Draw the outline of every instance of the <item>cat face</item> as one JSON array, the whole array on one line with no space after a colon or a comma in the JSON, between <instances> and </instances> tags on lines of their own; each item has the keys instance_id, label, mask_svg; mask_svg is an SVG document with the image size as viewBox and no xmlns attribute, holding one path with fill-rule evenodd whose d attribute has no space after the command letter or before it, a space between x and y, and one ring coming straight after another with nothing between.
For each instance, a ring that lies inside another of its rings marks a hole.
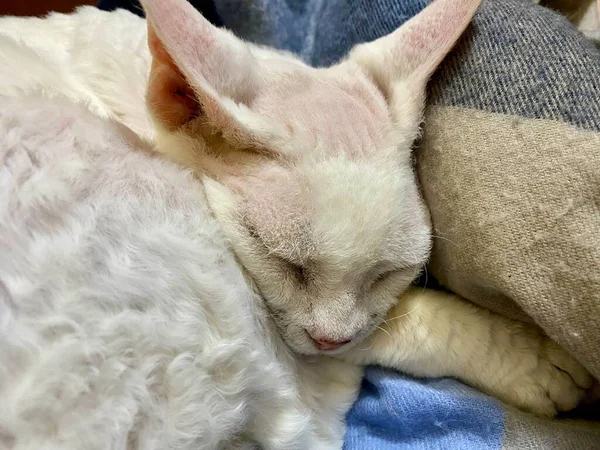
<instances>
[{"instance_id":1,"label":"cat face","mask_svg":"<svg viewBox=\"0 0 600 450\"><path fill-rule=\"evenodd\" d=\"M205 184L211 206L222 224L240 260L255 281L267 303L281 334L294 350L304 353L337 350L340 343L356 343L373 330L421 268L428 255L430 244L428 216L418 192L409 161L390 158L385 162L371 162L338 157L318 158L319 148L292 162L278 163L246 173L242 184L217 182L209 178Z\"/></svg>"},{"instance_id":2,"label":"cat face","mask_svg":"<svg viewBox=\"0 0 600 450\"><path fill-rule=\"evenodd\" d=\"M310 68L290 55L246 44L225 30L215 28L183 0L149 0L144 2L149 24L149 46L153 56L147 101L158 128L157 148L197 172L203 180L211 206L238 257L259 288L284 339L295 351L306 354L342 351L364 338L381 322L398 297L420 271L429 254L431 238L428 214L419 193L411 164L410 150L421 121L426 80L466 27L478 5L478 0L438 0L395 32L372 43L357 46L342 63L327 69Z\"/></svg>"}]
</instances>

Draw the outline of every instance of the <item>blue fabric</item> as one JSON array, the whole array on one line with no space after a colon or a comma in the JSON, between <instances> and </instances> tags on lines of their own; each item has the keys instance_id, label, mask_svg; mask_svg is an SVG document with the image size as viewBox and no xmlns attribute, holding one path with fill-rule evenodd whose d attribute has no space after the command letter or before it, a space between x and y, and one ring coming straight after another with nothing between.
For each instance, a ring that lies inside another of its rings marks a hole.
<instances>
[{"instance_id":1,"label":"blue fabric","mask_svg":"<svg viewBox=\"0 0 600 450\"><path fill-rule=\"evenodd\" d=\"M372 367L367 369L359 398L348 415L348 428L344 448L348 450L377 449L409 450L421 449L426 450L497 449L501 448L504 423L503 418L504 414L503 407L495 400L451 379L415 380L394 372Z\"/></svg>"}]
</instances>

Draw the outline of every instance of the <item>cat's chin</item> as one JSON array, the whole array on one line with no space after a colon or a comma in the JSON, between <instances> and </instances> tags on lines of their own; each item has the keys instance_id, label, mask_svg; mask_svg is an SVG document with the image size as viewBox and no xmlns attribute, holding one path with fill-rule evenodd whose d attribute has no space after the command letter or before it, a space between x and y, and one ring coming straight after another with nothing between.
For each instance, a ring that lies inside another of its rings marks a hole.
<instances>
[{"instance_id":1,"label":"cat's chin","mask_svg":"<svg viewBox=\"0 0 600 450\"><path fill-rule=\"evenodd\" d=\"M293 341L285 339L286 343L295 353L308 356L335 356L343 353L354 347L361 342L362 338L357 338L335 349L325 350L318 349L312 340L308 339L300 341L294 339Z\"/></svg>"},{"instance_id":2,"label":"cat's chin","mask_svg":"<svg viewBox=\"0 0 600 450\"><path fill-rule=\"evenodd\" d=\"M281 338L284 342L294 353L309 356L336 356L344 353L351 349L357 348L360 350L368 350L371 343L365 341L373 332L377 327L378 323L371 323L367 328L360 331L349 341L336 348L330 349L321 349L303 328L299 326L289 326L283 329L276 323L276 327Z\"/></svg>"},{"instance_id":3,"label":"cat's chin","mask_svg":"<svg viewBox=\"0 0 600 450\"><path fill-rule=\"evenodd\" d=\"M355 346L351 343L334 350L320 350L313 348L308 350L304 348L302 349L297 349L293 347L292 348L293 351L298 354L308 356L335 356L341 354Z\"/></svg>"},{"instance_id":4,"label":"cat's chin","mask_svg":"<svg viewBox=\"0 0 600 450\"><path fill-rule=\"evenodd\" d=\"M344 345L336 349L332 350L317 350L317 354L319 355L328 356L333 356L341 354L356 346L356 344L352 342L349 343Z\"/></svg>"}]
</instances>

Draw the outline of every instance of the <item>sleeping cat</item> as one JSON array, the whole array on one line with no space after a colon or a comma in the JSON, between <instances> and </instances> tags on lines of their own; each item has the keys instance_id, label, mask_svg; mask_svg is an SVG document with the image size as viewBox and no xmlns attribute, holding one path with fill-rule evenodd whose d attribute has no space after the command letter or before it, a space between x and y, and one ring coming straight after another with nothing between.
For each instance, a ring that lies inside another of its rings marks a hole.
<instances>
[{"instance_id":1,"label":"sleeping cat","mask_svg":"<svg viewBox=\"0 0 600 450\"><path fill-rule=\"evenodd\" d=\"M78 69L61 80L61 68L43 64L40 49L69 44L32 39L28 52L1 76L4 98L0 105L1 206L0 325L0 443L9 448L207 448L321 449L342 448L344 414L356 396L363 365L376 363L419 376L453 376L528 411L547 416L575 407L593 380L566 352L529 325L517 323L474 306L454 296L408 287L427 261L431 240L430 222L412 170L410 149L420 127L427 79L466 28L478 6L479 0L437 0L393 34L355 48L344 61L328 69L310 68L291 55L248 44L209 23L185 0L146 0L148 50L127 62L147 83L147 108L132 102L119 112L113 107L136 95L118 84L87 89L101 67L70 63ZM193 170L199 182L168 163L143 152L147 145L119 125L96 117L64 100L41 100L39 91L50 97L54 91L85 102L93 114L115 116L177 163ZM0 40L0 59L21 55L22 42ZM125 32L136 35L145 23L131 17ZM145 127L148 110L154 124ZM119 56L106 52L105 62Z\"/></svg>"}]
</instances>

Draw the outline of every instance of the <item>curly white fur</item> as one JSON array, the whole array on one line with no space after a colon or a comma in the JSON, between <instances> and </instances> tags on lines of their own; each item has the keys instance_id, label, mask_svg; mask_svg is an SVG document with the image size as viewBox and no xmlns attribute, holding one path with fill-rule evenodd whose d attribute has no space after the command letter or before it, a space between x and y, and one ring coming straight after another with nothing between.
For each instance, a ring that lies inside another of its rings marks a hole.
<instances>
[{"instance_id":1,"label":"curly white fur","mask_svg":"<svg viewBox=\"0 0 600 450\"><path fill-rule=\"evenodd\" d=\"M0 318L0 399L0 448L38 449L163 448L213 449L234 439L246 438L272 449L329 448L341 446L343 408L321 425L313 416L325 410L302 384L296 362L271 327L259 299L245 279L208 208L201 185L190 174L145 152L137 138L116 124L94 118L82 108L53 103L2 98L0 109ZM343 369L349 385L339 389L342 407L349 404L356 390L361 370L352 367ZM301 403L300 389L304 391L315 406ZM319 444L310 436L317 431L323 435Z\"/></svg>"}]
</instances>

